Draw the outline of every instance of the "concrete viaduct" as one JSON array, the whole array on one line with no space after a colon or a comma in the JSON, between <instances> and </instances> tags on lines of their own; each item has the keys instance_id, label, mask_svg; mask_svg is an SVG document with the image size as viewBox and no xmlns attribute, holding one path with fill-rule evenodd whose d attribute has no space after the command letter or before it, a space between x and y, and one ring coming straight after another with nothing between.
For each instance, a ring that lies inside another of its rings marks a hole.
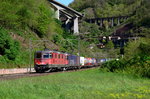
<instances>
[{"instance_id":1,"label":"concrete viaduct","mask_svg":"<svg viewBox=\"0 0 150 99\"><path fill-rule=\"evenodd\" d=\"M101 18L97 18L85 19L86 22L90 23L94 23L100 26L101 27L103 27L104 23L104 21L106 21L110 23L111 23L111 27L112 27L116 25L118 26L119 25L124 21L128 19L130 17L128 16L119 16L117 17L109 17ZM118 23L116 24L115 25L115 21Z\"/></svg>"},{"instance_id":2,"label":"concrete viaduct","mask_svg":"<svg viewBox=\"0 0 150 99\"><path fill-rule=\"evenodd\" d=\"M48 0L50 4L54 11L55 11L56 15L55 17L59 20L61 20L62 24L63 22L63 27L70 31L71 31L75 34L73 35L78 35L79 33L79 24L78 26L79 22L79 18L80 20L83 16L84 15L80 13L71 8L64 5L54 0Z\"/></svg>"}]
</instances>

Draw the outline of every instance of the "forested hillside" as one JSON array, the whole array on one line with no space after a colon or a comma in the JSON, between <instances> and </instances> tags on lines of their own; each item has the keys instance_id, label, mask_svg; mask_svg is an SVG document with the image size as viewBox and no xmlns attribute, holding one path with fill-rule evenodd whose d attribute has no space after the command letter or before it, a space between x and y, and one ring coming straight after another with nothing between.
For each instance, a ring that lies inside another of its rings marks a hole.
<instances>
[{"instance_id":1,"label":"forested hillside","mask_svg":"<svg viewBox=\"0 0 150 99\"><path fill-rule=\"evenodd\" d=\"M125 22L122 25L129 23L133 25L131 29L127 31L130 35L134 35L136 37L134 38L139 37L138 39L134 40L129 40L127 44L123 47L121 49L122 58L119 59L119 61L113 60L115 61L108 62L103 65L104 70L114 72L120 72L137 75L138 76L150 77L150 52L149 54L150 48L150 13L149 15L150 9L150 1L148 0L85 0L83 1L79 0L75 0L70 6L77 10L82 12L85 14L85 18L96 18L107 17L120 16L124 16L126 15L131 17ZM108 28L103 27L106 29L99 29L97 25L96 27L95 24L91 25L89 23L83 22L85 23L80 26L82 26L81 31L83 30L84 31L88 30L89 26L92 29L86 32L92 31L91 34L99 36L97 35L106 36L111 35L114 31L114 29ZM110 45L114 45L110 42L106 44L106 48L108 45L111 49ZM115 29L119 28L120 27L116 27ZM112 50L116 50L115 52L118 50L114 49ZM110 51L107 50L109 53ZM91 30L93 29L94 31Z\"/></svg>"},{"instance_id":2,"label":"forested hillside","mask_svg":"<svg viewBox=\"0 0 150 99\"><path fill-rule=\"evenodd\" d=\"M84 1L78 0L73 0L75 1L71 4L69 6L85 14L85 18L98 18L109 17L126 16L131 16L130 20L126 22L130 23L134 23L134 26L141 26L142 28L142 30L146 31L145 28L149 27L150 19L149 21L150 16L148 12L150 11L150 6L149 8L150 2L149 0L82 0ZM84 26L84 25L85 24L81 25ZM147 36L150 34L146 33L148 34Z\"/></svg>"},{"instance_id":3,"label":"forested hillside","mask_svg":"<svg viewBox=\"0 0 150 99\"><path fill-rule=\"evenodd\" d=\"M85 13L86 17L107 17L123 15L127 15L132 14L132 12L136 10L136 9L140 4L141 0L82 0L84 1L79 0L75 0L71 5L70 3L70 6L77 10L82 12Z\"/></svg>"}]
</instances>

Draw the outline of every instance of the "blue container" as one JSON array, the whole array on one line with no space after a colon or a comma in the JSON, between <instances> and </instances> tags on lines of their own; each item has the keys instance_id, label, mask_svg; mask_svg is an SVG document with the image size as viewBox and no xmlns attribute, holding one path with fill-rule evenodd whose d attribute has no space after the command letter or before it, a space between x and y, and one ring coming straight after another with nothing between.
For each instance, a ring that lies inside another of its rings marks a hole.
<instances>
[{"instance_id":1,"label":"blue container","mask_svg":"<svg viewBox=\"0 0 150 99\"><path fill-rule=\"evenodd\" d=\"M69 64L68 62L69 66L78 66L79 65L79 61L80 57L75 55L69 55L68 58Z\"/></svg>"},{"instance_id":2,"label":"blue container","mask_svg":"<svg viewBox=\"0 0 150 99\"><path fill-rule=\"evenodd\" d=\"M101 63L106 62L106 59L101 59Z\"/></svg>"},{"instance_id":3,"label":"blue container","mask_svg":"<svg viewBox=\"0 0 150 99\"><path fill-rule=\"evenodd\" d=\"M95 58L92 58L92 63L94 66L95 62Z\"/></svg>"}]
</instances>

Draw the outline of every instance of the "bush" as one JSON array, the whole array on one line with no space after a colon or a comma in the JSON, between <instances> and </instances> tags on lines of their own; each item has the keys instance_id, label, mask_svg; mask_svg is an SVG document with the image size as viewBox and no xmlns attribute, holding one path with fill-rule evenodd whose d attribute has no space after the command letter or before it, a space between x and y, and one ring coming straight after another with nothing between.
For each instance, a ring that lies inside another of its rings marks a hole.
<instances>
[{"instance_id":1,"label":"bush","mask_svg":"<svg viewBox=\"0 0 150 99\"><path fill-rule=\"evenodd\" d=\"M9 60L15 60L15 59L17 56L19 52L20 48L19 42L16 41L12 39L6 30L2 28L0 28L0 53L2 56L6 56Z\"/></svg>"},{"instance_id":2,"label":"bush","mask_svg":"<svg viewBox=\"0 0 150 99\"><path fill-rule=\"evenodd\" d=\"M119 69L124 69L125 65L124 61L122 60L114 60L107 62L102 65L102 68L107 68L110 72L114 72Z\"/></svg>"},{"instance_id":3,"label":"bush","mask_svg":"<svg viewBox=\"0 0 150 99\"><path fill-rule=\"evenodd\" d=\"M150 61L149 57L137 56L134 57L127 61L123 60L117 60L119 61L114 60L109 62L107 62L102 65L102 69L112 72L120 72L124 73L131 74L138 76L145 77L149 77L150 79Z\"/></svg>"},{"instance_id":4,"label":"bush","mask_svg":"<svg viewBox=\"0 0 150 99\"><path fill-rule=\"evenodd\" d=\"M120 61L112 60L114 61L107 62L102 65L102 68L107 68L108 71L115 72L119 72L117 71L130 74L138 75L136 76L149 77L150 79L150 44L149 46L150 40L145 38L145 39L140 38L142 39L136 42L129 42L127 47L125 47L125 54L124 59L118 60Z\"/></svg>"},{"instance_id":5,"label":"bush","mask_svg":"<svg viewBox=\"0 0 150 99\"><path fill-rule=\"evenodd\" d=\"M145 77L149 77L150 79L150 60L148 60L148 57L144 57L146 58L139 56L135 58L132 59L132 60L125 62L127 63L127 67L123 70L127 73L134 74L135 75Z\"/></svg>"}]
</instances>

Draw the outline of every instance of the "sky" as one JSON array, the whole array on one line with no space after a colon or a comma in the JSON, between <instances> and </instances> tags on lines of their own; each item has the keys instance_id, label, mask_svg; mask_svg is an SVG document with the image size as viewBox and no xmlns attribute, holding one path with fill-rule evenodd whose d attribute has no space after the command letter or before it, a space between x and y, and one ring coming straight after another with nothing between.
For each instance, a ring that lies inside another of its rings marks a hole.
<instances>
[{"instance_id":1,"label":"sky","mask_svg":"<svg viewBox=\"0 0 150 99\"><path fill-rule=\"evenodd\" d=\"M56 0L56 1L65 5L68 6L68 4L69 4L75 0Z\"/></svg>"}]
</instances>

